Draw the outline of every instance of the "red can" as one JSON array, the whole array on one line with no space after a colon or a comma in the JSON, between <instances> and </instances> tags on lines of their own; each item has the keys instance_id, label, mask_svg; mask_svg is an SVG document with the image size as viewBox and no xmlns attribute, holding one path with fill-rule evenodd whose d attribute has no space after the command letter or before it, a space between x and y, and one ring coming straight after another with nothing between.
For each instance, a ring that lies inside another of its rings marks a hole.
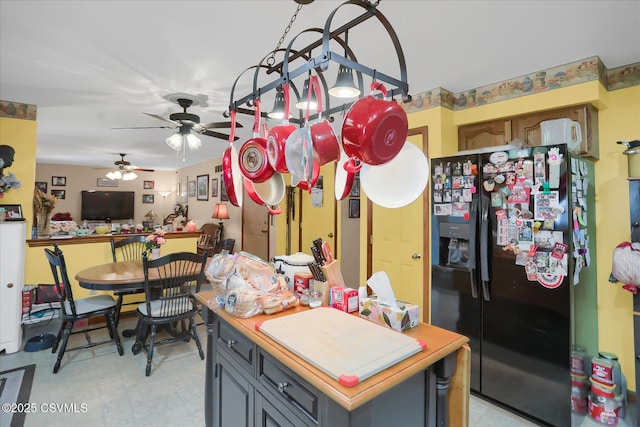
<instances>
[{"instance_id":1,"label":"red can","mask_svg":"<svg viewBox=\"0 0 640 427\"><path fill-rule=\"evenodd\" d=\"M302 271L303 272L298 272L294 273L294 293L299 299L302 294L304 290L312 290L313 284L313 276L311 273Z\"/></svg>"}]
</instances>

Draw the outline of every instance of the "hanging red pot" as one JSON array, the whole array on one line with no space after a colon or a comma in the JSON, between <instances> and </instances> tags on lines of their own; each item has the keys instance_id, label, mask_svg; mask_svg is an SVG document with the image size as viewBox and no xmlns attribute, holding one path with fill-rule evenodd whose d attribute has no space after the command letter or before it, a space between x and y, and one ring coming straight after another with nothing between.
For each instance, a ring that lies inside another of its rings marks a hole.
<instances>
[{"instance_id":1,"label":"hanging red pot","mask_svg":"<svg viewBox=\"0 0 640 427\"><path fill-rule=\"evenodd\" d=\"M224 183L230 203L238 207L242 206L243 197L242 184L242 173L239 166L238 153L233 144L235 139L236 121L236 111L231 109L231 129L229 139L230 145L224 152L222 165L223 169L223 177Z\"/></svg>"},{"instance_id":2,"label":"hanging red pot","mask_svg":"<svg viewBox=\"0 0 640 427\"><path fill-rule=\"evenodd\" d=\"M381 165L393 159L400 151L405 143L408 132L408 121L406 113L397 102L378 98L373 95L369 95L358 100L353 104L345 116L342 128L342 145L345 152L352 158L371 165ZM380 90L385 98L387 95L386 88L380 83L374 81L371 85L371 91Z\"/></svg>"},{"instance_id":3,"label":"hanging red pot","mask_svg":"<svg viewBox=\"0 0 640 427\"><path fill-rule=\"evenodd\" d=\"M255 182L263 182L270 178L273 174L274 170L268 161L267 148L267 139L260 135L260 99L255 99L255 108L253 132L253 137L245 142L242 146L239 153L239 162L242 174L247 178Z\"/></svg>"},{"instance_id":4,"label":"hanging red pot","mask_svg":"<svg viewBox=\"0 0 640 427\"><path fill-rule=\"evenodd\" d=\"M287 83L283 85L284 105L284 119L282 124L274 127L270 130L267 139L267 152L268 160L271 166L276 172L285 173L290 172L287 168L285 156L285 148L287 139L291 133L297 129L295 126L289 123L290 108L290 91L289 84Z\"/></svg>"}]
</instances>

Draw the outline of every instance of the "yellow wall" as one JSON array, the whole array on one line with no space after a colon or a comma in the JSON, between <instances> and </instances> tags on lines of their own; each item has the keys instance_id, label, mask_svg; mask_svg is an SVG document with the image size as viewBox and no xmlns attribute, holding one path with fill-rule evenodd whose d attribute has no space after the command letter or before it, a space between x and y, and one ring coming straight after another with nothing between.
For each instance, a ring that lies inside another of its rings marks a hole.
<instances>
[{"instance_id":1,"label":"yellow wall","mask_svg":"<svg viewBox=\"0 0 640 427\"><path fill-rule=\"evenodd\" d=\"M453 112L444 108L437 108L416 112L409 115L410 127L429 126L429 158L451 155L457 152L457 127L499 118L581 104L590 103L599 108L599 129L600 159L595 162L596 212L598 315L599 350L617 354L631 390L635 390L634 351L632 312L632 296L618 285L611 284L608 279L611 268L611 254L614 247L622 241L629 239L630 229L628 184L627 179L627 159L622 153L623 147L615 142L637 139L640 135L640 86L608 92L596 81L556 90Z\"/></svg>"},{"instance_id":2,"label":"yellow wall","mask_svg":"<svg viewBox=\"0 0 640 427\"><path fill-rule=\"evenodd\" d=\"M5 168L3 172L6 176L11 171L21 183L21 188L13 188L6 192L0 200L0 204L22 204L23 215L28 221L27 231L28 235L24 238L30 238L31 234L31 224L33 216L33 192L35 176L35 161L37 138L37 125L36 121L11 118L0 117L0 145L8 145L14 148L15 152L13 164L9 167Z\"/></svg>"}]
</instances>

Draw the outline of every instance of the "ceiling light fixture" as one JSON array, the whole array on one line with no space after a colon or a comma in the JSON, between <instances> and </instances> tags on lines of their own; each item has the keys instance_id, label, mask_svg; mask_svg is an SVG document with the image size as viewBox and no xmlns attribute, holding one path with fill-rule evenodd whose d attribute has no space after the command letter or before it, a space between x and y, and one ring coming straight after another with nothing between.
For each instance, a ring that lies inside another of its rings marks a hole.
<instances>
[{"instance_id":1,"label":"ceiling light fixture","mask_svg":"<svg viewBox=\"0 0 640 427\"><path fill-rule=\"evenodd\" d=\"M188 146L191 152L197 150L201 147L202 143L200 139L191 133L192 126L187 124L183 124L177 132L166 139L166 143L174 150L179 151L182 149L183 156L182 160L185 161L186 157L186 147Z\"/></svg>"},{"instance_id":2,"label":"ceiling light fixture","mask_svg":"<svg viewBox=\"0 0 640 427\"><path fill-rule=\"evenodd\" d=\"M317 107L318 105L316 95L312 90L310 100L309 102L309 86L311 71L309 71L309 76L304 82L303 86L303 90L298 102L296 104L296 108L303 110L307 110L307 104L309 104L308 107L309 111L317 111Z\"/></svg>"},{"instance_id":3,"label":"ceiling light fixture","mask_svg":"<svg viewBox=\"0 0 640 427\"><path fill-rule=\"evenodd\" d=\"M354 84L353 75L353 71L351 68L344 65L340 65L338 71L336 82L334 86L328 90L329 94L335 97L342 98L351 98L359 96L361 92ZM348 30L345 33L345 58L347 58L348 52Z\"/></svg>"},{"instance_id":4,"label":"ceiling light fixture","mask_svg":"<svg viewBox=\"0 0 640 427\"><path fill-rule=\"evenodd\" d=\"M275 97L274 105L273 108L267 115L269 118L281 120L285 118L285 114L284 109L285 109L284 100L284 91L277 91Z\"/></svg>"}]
</instances>

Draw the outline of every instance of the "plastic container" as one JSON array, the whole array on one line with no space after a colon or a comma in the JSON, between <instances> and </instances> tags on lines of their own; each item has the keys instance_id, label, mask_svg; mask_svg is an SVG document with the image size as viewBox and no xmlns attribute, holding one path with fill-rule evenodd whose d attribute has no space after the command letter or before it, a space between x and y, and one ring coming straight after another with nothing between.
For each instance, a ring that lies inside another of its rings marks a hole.
<instances>
[{"instance_id":1,"label":"plastic container","mask_svg":"<svg viewBox=\"0 0 640 427\"><path fill-rule=\"evenodd\" d=\"M591 418L600 423L609 426L617 426L620 418L620 402L616 400L613 389L602 385L593 379L591 380L592 386L588 398L588 404L589 414Z\"/></svg>"},{"instance_id":2,"label":"plastic container","mask_svg":"<svg viewBox=\"0 0 640 427\"><path fill-rule=\"evenodd\" d=\"M588 411L588 403L589 387L585 376L579 377L574 377L572 374L571 385L571 408L572 412L581 415L586 415Z\"/></svg>"}]
</instances>

